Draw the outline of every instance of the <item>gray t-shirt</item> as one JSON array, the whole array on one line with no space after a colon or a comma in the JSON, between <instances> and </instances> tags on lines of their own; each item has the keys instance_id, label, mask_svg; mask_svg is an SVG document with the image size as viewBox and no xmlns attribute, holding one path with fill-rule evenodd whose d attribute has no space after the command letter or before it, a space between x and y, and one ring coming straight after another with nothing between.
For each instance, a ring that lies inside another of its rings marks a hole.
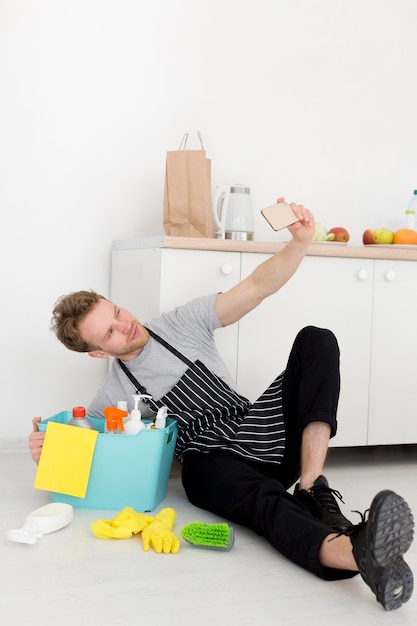
<instances>
[{"instance_id":1,"label":"gray t-shirt","mask_svg":"<svg viewBox=\"0 0 417 626\"><path fill-rule=\"evenodd\" d=\"M226 393L224 411L218 407L208 415L203 406L170 411L170 415L178 422L178 436L175 453L181 462L186 451L206 453L218 449L227 450L249 460L280 464L285 446L285 434L282 411L282 375L279 375L264 394L252 406L246 399L231 398L232 407L229 402L231 391ZM217 293L194 300L144 324L193 362L199 360L215 375L233 388L233 381L215 346L213 331L222 327L215 310ZM125 363L136 379L155 400L159 400L177 384L189 366L151 336L139 356ZM105 406L113 406L120 400L127 400L131 411L136 388L115 360L101 389L91 404L88 411L91 416L102 417ZM139 404L143 417L149 416L147 404ZM199 373L194 367L194 379Z\"/></svg>"},{"instance_id":2,"label":"gray t-shirt","mask_svg":"<svg viewBox=\"0 0 417 626\"><path fill-rule=\"evenodd\" d=\"M222 327L216 313L215 306L217 294L210 294L193 300L144 324L193 362L199 359L213 372L234 389L234 382L215 345L213 331ZM187 365L154 339L151 337L137 358L124 362L133 375L154 399L158 400L168 392L179 380L187 369ZM129 411L133 408L133 399L136 389L115 359L111 369L99 391L88 408L88 414L95 417L103 417L103 409L107 406L115 406L118 400L127 400ZM145 418L148 408L140 402L139 406Z\"/></svg>"}]
</instances>

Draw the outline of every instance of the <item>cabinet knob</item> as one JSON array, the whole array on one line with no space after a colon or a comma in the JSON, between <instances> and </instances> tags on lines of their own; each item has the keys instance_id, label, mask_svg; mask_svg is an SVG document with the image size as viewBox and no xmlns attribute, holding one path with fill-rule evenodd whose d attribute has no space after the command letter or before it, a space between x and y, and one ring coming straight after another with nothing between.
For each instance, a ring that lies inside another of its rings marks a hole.
<instances>
[{"instance_id":1,"label":"cabinet knob","mask_svg":"<svg viewBox=\"0 0 417 626\"><path fill-rule=\"evenodd\" d=\"M396 272L393 270L388 270L385 274L385 279L388 281L394 281L396 278Z\"/></svg>"},{"instance_id":2,"label":"cabinet knob","mask_svg":"<svg viewBox=\"0 0 417 626\"><path fill-rule=\"evenodd\" d=\"M232 273L233 269L232 265L230 263L226 263L221 266L221 273L224 275L229 275Z\"/></svg>"},{"instance_id":3,"label":"cabinet knob","mask_svg":"<svg viewBox=\"0 0 417 626\"><path fill-rule=\"evenodd\" d=\"M360 269L357 274L359 280L363 281L367 279L369 275L367 270L365 269Z\"/></svg>"}]
</instances>

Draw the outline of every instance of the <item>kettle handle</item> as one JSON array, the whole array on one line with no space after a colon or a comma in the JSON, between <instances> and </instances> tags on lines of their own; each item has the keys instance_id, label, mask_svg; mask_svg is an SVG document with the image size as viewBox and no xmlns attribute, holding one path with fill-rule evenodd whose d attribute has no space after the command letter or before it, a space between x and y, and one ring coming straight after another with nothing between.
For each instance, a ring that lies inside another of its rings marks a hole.
<instances>
[{"instance_id":1,"label":"kettle handle","mask_svg":"<svg viewBox=\"0 0 417 626\"><path fill-rule=\"evenodd\" d=\"M225 238L225 227L227 208L228 203L230 194L230 187L221 187L217 186L214 198L213 205L213 215L216 228L216 234L220 236L220 238Z\"/></svg>"}]
</instances>

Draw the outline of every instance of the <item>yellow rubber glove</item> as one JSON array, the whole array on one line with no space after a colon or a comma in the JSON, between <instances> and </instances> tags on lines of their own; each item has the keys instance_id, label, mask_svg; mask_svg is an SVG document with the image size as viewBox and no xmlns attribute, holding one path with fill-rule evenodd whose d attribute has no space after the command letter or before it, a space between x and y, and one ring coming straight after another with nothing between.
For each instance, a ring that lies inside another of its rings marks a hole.
<instances>
[{"instance_id":1,"label":"yellow rubber glove","mask_svg":"<svg viewBox=\"0 0 417 626\"><path fill-rule=\"evenodd\" d=\"M142 513L136 512L132 507L126 507L112 519L113 523L119 524L123 526L132 530L133 534L137 534L141 532L149 523L155 519L153 516L149 516Z\"/></svg>"},{"instance_id":2,"label":"yellow rubber glove","mask_svg":"<svg viewBox=\"0 0 417 626\"><path fill-rule=\"evenodd\" d=\"M180 540L172 531L176 518L176 511L170 508L164 508L155 517L153 521L142 531L142 538L144 550L148 551L151 546L159 554L162 552L166 554L171 553L176 554L180 547Z\"/></svg>"},{"instance_id":3,"label":"yellow rubber glove","mask_svg":"<svg viewBox=\"0 0 417 626\"><path fill-rule=\"evenodd\" d=\"M156 518L136 512L133 508L126 507L111 520L97 520L91 524L91 529L94 535L99 538L108 539L112 538L121 539L128 539L134 534L140 533L149 523Z\"/></svg>"}]
</instances>

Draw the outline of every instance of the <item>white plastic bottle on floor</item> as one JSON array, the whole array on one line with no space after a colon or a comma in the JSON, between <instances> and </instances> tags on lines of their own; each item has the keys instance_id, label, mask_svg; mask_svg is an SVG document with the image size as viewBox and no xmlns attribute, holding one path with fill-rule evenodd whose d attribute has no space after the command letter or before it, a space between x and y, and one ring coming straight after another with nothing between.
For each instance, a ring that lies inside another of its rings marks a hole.
<instances>
[{"instance_id":1,"label":"white plastic bottle on floor","mask_svg":"<svg viewBox=\"0 0 417 626\"><path fill-rule=\"evenodd\" d=\"M417 204L417 188L413 193L413 194L408 204L408 207L405 213L405 221L404 228L416 230L416 226Z\"/></svg>"},{"instance_id":2,"label":"white plastic bottle on floor","mask_svg":"<svg viewBox=\"0 0 417 626\"><path fill-rule=\"evenodd\" d=\"M54 532L68 525L73 519L73 508L70 504L56 502L47 504L33 511L26 517L23 527L19 529L14 529L7 532L8 539L12 541L29 544L35 544L39 538L46 534Z\"/></svg>"}]
</instances>

